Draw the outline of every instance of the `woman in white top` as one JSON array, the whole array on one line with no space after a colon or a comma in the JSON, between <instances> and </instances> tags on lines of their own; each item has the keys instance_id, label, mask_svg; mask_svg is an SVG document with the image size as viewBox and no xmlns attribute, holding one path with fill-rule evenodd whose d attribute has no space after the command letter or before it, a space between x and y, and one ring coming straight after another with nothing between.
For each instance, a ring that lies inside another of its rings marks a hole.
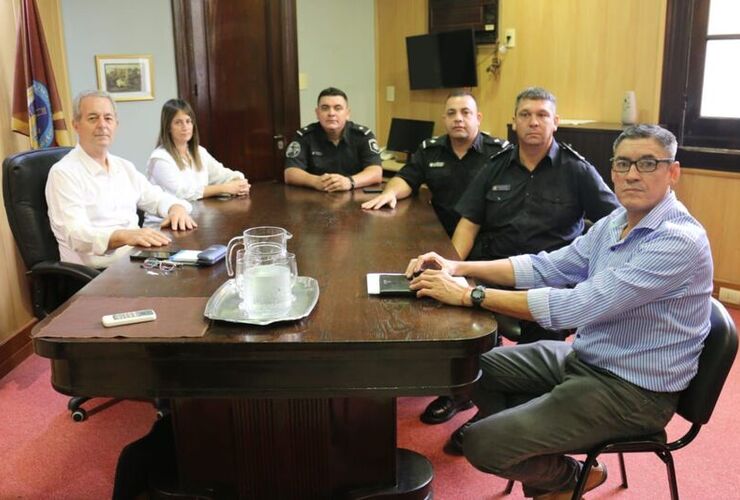
<instances>
[{"instance_id":1,"label":"woman in white top","mask_svg":"<svg viewBox=\"0 0 740 500\"><path fill-rule=\"evenodd\" d=\"M199 136L195 116L191 107L186 101L179 99L171 99L162 106L161 123L157 147L150 156L147 168L147 176L151 182L160 186L166 191L182 199L192 200L221 195L241 196L249 193L250 185L243 173L226 168L219 162L203 147L199 145Z\"/></svg>"}]
</instances>

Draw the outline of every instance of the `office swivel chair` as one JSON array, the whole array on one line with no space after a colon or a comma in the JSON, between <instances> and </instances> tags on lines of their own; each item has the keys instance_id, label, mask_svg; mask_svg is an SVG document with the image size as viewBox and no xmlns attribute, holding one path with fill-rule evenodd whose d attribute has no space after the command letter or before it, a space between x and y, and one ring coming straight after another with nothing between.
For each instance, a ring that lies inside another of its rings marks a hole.
<instances>
[{"instance_id":1,"label":"office swivel chair","mask_svg":"<svg viewBox=\"0 0 740 500\"><path fill-rule=\"evenodd\" d=\"M573 451L567 454L587 454L586 460L580 474L577 486L572 496L573 500L580 500L589 473L601 453L618 453L623 489L628 487L623 453L653 452L665 463L668 477L671 499L678 500L678 487L672 452L685 447L695 439L701 428L710 418L737 353L738 345L737 333L733 320L723 305L712 297L710 322L711 326L699 359L698 371L687 388L681 393L676 413L692 424L689 430L677 439L668 443L665 431L650 435L636 436L602 443L588 450ZM509 480L505 492L510 493L514 482Z\"/></svg>"},{"instance_id":2,"label":"office swivel chair","mask_svg":"<svg viewBox=\"0 0 740 500\"><path fill-rule=\"evenodd\" d=\"M3 163L3 196L9 224L31 281L31 290L34 315L41 320L98 275L100 271L83 265L60 261L57 242L51 229L45 195L45 186L50 168L72 149L68 147L57 147L22 152L7 157ZM88 401L89 397L71 397L68 403L72 418L78 422L85 420L88 414L81 405ZM157 417L161 418L168 410L168 400L155 399L154 404L157 409Z\"/></svg>"},{"instance_id":3,"label":"office swivel chair","mask_svg":"<svg viewBox=\"0 0 740 500\"><path fill-rule=\"evenodd\" d=\"M54 236L48 219L45 187L49 169L72 149L68 147L57 147L22 152L7 157L3 163L3 192L8 221L31 282L31 295L34 315L39 319L43 319L72 295L99 274L98 270L82 265L60 261L57 242ZM72 397L67 405L75 421L83 421L86 417L85 410L80 407L88 398Z\"/></svg>"}]
</instances>

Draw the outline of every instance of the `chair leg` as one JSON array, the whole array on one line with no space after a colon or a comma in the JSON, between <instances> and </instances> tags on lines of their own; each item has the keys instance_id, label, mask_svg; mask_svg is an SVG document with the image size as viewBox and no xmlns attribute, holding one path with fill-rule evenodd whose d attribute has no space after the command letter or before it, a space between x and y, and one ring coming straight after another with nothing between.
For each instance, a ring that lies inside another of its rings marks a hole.
<instances>
[{"instance_id":1,"label":"chair leg","mask_svg":"<svg viewBox=\"0 0 740 500\"><path fill-rule=\"evenodd\" d=\"M84 421L87 417L87 413L85 409L80 406L90 399L89 397L72 397L68 402L67 408L71 413L71 417L75 422L79 422Z\"/></svg>"},{"instance_id":2,"label":"chair leg","mask_svg":"<svg viewBox=\"0 0 740 500\"><path fill-rule=\"evenodd\" d=\"M668 451L655 452L666 465L668 477L671 496L671 500L679 500L677 481L675 470L674 462L672 458L672 454Z\"/></svg>"},{"instance_id":3,"label":"chair leg","mask_svg":"<svg viewBox=\"0 0 740 500\"><path fill-rule=\"evenodd\" d=\"M573 492L571 500L581 500L590 471L596 463L596 460L599 454L593 454L589 453L586 460L581 468L581 470L578 476L578 479L576 487Z\"/></svg>"},{"instance_id":4,"label":"chair leg","mask_svg":"<svg viewBox=\"0 0 740 500\"><path fill-rule=\"evenodd\" d=\"M504 494L508 495L509 494L512 492L515 480L508 480L505 490L504 489Z\"/></svg>"},{"instance_id":5,"label":"chair leg","mask_svg":"<svg viewBox=\"0 0 740 500\"><path fill-rule=\"evenodd\" d=\"M627 476L624 458L623 453L619 452L618 455L620 469L621 479L622 480L621 487L626 488L624 489L628 488L628 485Z\"/></svg>"}]
</instances>

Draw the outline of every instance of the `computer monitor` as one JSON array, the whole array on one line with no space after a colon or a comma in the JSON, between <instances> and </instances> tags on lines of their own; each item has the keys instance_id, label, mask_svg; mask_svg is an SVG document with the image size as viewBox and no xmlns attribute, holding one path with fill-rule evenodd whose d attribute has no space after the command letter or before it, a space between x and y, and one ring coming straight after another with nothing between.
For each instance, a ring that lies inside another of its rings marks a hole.
<instances>
[{"instance_id":1,"label":"computer monitor","mask_svg":"<svg viewBox=\"0 0 740 500\"><path fill-rule=\"evenodd\" d=\"M434 129L434 122L421 120L398 118L392 118L386 149L390 151L405 153L409 155L417 150L422 141L431 137Z\"/></svg>"}]
</instances>

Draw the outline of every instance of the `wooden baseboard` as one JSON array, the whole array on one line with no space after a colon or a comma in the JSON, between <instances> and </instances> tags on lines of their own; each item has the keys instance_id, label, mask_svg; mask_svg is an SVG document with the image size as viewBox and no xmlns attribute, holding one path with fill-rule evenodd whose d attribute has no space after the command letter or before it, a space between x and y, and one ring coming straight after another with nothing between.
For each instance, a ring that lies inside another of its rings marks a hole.
<instances>
[{"instance_id":1,"label":"wooden baseboard","mask_svg":"<svg viewBox=\"0 0 740 500\"><path fill-rule=\"evenodd\" d=\"M4 343L0 344L0 378L4 377L9 372L32 354L33 350L31 336L31 331L33 327L38 321L36 318L32 318L29 322L8 338Z\"/></svg>"},{"instance_id":2,"label":"wooden baseboard","mask_svg":"<svg viewBox=\"0 0 740 500\"><path fill-rule=\"evenodd\" d=\"M714 280L713 296L719 300L719 291L720 287L729 288L735 290L740 290L740 284ZM740 310L740 305L726 302L722 301L723 305L729 308L736 309Z\"/></svg>"}]
</instances>

